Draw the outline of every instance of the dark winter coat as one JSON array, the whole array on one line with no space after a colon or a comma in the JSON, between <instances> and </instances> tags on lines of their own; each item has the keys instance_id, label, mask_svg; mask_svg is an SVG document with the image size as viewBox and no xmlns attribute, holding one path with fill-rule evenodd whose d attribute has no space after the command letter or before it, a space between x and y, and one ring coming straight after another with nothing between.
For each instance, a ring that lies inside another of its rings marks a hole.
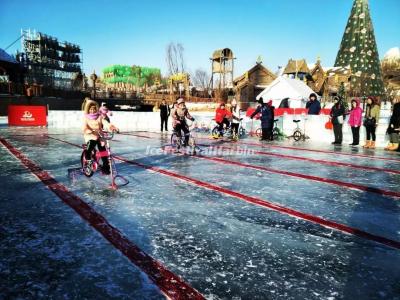
<instances>
[{"instance_id":1,"label":"dark winter coat","mask_svg":"<svg viewBox=\"0 0 400 300\"><path fill-rule=\"evenodd\" d=\"M319 114L321 109L320 102L317 100L309 100L306 104L306 109L308 109L308 114L311 115L317 115Z\"/></svg>"},{"instance_id":2,"label":"dark winter coat","mask_svg":"<svg viewBox=\"0 0 400 300\"><path fill-rule=\"evenodd\" d=\"M331 109L330 115L332 120L332 124L335 125L339 125L338 117L341 116L343 117L343 125L344 121L345 108L342 102L340 101L336 102L334 105Z\"/></svg>"},{"instance_id":3,"label":"dark winter coat","mask_svg":"<svg viewBox=\"0 0 400 300\"><path fill-rule=\"evenodd\" d=\"M166 104L160 104L159 108L160 110L160 116L164 117L168 117L170 114L170 109L168 105Z\"/></svg>"},{"instance_id":4,"label":"dark winter coat","mask_svg":"<svg viewBox=\"0 0 400 300\"><path fill-rule=\"evenodd\" d=\"M397 129L400 128L400 102L393 105L393 112L389 122L389 125L387 131L388 134L394 133L396 131L393 129Z\"/></svg>"},{"instance_id":5,"label":"dark winter coat","mask_svg":"<svg viewBox=\"0 0 400 300\"><path fill-rule=\"evenodd\" d=\"M250 117L251 118L252 118L259 113L261 113L261 119L260 117L261 123L261 127L264 128L272 128L273 126L273 112L270 106L264 103L262 105L258 106L256 110L254 111Z\"/></svg>"}]
</instances>

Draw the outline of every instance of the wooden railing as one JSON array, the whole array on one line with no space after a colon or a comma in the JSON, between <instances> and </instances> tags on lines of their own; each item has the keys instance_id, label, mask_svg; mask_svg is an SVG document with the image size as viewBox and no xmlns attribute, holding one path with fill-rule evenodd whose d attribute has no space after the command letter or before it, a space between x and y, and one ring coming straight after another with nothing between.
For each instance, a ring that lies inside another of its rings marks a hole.
<instances>
[{"instance_id":1,"label":"wooden railing","mask_svg":"<svg viewBox=\"0 0 400 300\"><path fill-rule=\"evenodd\" d=\"M179 95L161 94L146 94L144 97L144 101L149 103L150 102L160 103L164 98L167 102L174 102L178 97L179 99ZM188 99L184 98L186 102L190 102L199 103L201 102L212 103L221 101L221 99L213 98L207 98L190 96Z\"/></svg>"}]
</instances>

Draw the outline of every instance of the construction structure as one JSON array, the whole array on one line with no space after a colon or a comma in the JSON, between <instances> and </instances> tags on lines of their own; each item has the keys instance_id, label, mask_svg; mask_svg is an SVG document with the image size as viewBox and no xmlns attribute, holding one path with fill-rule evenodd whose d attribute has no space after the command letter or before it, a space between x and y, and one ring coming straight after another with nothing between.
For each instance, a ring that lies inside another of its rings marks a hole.
<instances>
[{"instance_id":1,"label":"construction structure","mask_svg":"<svg viewBox=\"0 0 400 300\"><path fill-rule=\"evenodd\" d=\"M161 74L160 69L156 68L147 67L141 66L117 65L113 65L103 69L103 76L102 80L104 84L104 88L108 91L121 92L139 92L142 88L146 89L151 86L159 84L161 80Z\"/></svg>"},{"instance_id":2,"label":"construction structure","mask_svg":"<svg viewBox=\"0 0 400 300\"><path fill-rule=\"evenodd\" d=\"M267 68L263 66L261 61L258 61L253 67L233 81L236 98L240 103L242 109L247 109L253 103L256 101L256 97L274 80L275 80L277 76Z\"/></svg>"},{"instance_id":3,"label":"construction structure","mask_svg":"<svg viewBox=\"0 0 400 300\"><path fill-rule=\"evenodd\" d=\"M211 90L217 89L220 91L224 89L233 87L234 65L234 61L235 57L231 49L227 48L219 49L213 52L212 58L210 58L211 62Z\"/></svg>"},{"instance_id":4,"label":"construction structure","mask_svg":"<svg viewBox=\"0 0 400 300\"><path fill-rule=\"evenodd\" d=\"M21 30L21 39L22 53L17 53L16 58L26 71L25 76L25 83L30 84L34 84L57 89L70 90L81 90L82 74L82 51L79 45L68 42L61 42L56 38L39 32L28 30Z\"/></svg>"},{"instance_id":5,"label":"construction structure","mask_svg":"<svg viewBox=\"0 0 400 300\"><path fill-rule=\"evenodd\" d=\"M368 5L368 0L354 0L352 8L335 62L335 67L345 67L350 66L353 75L351 79L351 83L353 95L361 97L370 96L383 96L385 92L383 83L381 67L372 23Z\"/></svg>"}]
</instances>

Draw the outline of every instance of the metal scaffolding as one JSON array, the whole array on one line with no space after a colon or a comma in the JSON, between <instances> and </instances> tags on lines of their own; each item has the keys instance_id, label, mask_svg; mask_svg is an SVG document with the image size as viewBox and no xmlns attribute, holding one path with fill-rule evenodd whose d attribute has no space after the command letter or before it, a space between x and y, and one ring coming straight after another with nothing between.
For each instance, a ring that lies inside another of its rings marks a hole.
<instances>
[{"instance_id":1,"label":"metal scaffolding","mask_svg":"<svg viewBox=\"0 0 400 300\"><path fill-rule=\"evenodd\" d=\"M26 70L26 74L25 79L26 83L30 84L34 83L49 87L66 90L81 89L80 83L82 79L82 51L79 45L67 42L60 42L58 39L39 32L21 29L21 45L23 52L17 54L17 60L23 65Z\"/></svg>"}]
</instances>

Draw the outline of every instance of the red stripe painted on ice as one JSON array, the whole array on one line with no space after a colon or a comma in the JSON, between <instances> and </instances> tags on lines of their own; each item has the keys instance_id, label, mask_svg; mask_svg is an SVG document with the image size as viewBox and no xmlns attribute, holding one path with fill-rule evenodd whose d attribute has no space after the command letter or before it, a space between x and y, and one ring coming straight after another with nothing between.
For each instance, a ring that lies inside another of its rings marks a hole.
<instances>
[{"instance_id":1,"label":"red stripe painted on ice","mask_svg":"<svg viewBox=\"0 0 400 300\"><path fill-rule=\"evenodd\" d=\"M205 182L183 175L166 170L132 161L116 155L115 158L129 164L137 166L155 172L182 180L204 188L222 193L259 206L267 208L301 219L316 223L325 227L333 229L347 233L373 241L398 249L400 249L400 242L366 232L349 226L324 219L320 217L298 211L258 198L246 195L212 184Z\"/></svg>"},{"instance_id":2,"label":"red stripe painted on ice","mask_svg":"<svg viewBox=\"0 0 400 300\"><path fill-rule=\"evenodd\" d=\"M360 185L336 180L332 179L315 176L285 171L254 165L224 159L216 157L205 157L207 156L195 155L196 158L208 160L226 164L259 170L265 171L267 172L285 175L299 178L321 182L335 185L359 190L378 194L382 195L395 197L400 199L400 192L390 191L377 188Z\"/></svg>"},{"instance_id":3,"label":"red stripe painted on ice","mask_svg":"<svg viewBox=\"0 0 400 300\"><path fill-rule=\"evenodd\" d=\"M196 155L192 157L200 158L221 163L227 164L265 171L278 174L310 180L336 185L342 187L350 188L382 195L400 198L400 192L386 190L357 184L350 183L322 177L292 172L279 170L260 166L243 163L237 161L233 161L215 157L209 157ZM236 150L238 149L224 146L218 147L222 149L232 150ZM263 154L265 152L255 151L251 150L255 153L259 154ZM287 155L274 154L270 154L273 155L285 157ZM336 166L336 162L326 162ZM393 171L394 172L396 170L391 170L381 169L388 172ZM203 145L199 144L199 146L210 146L208 145ZM362 165L358 167L363 168ZM269 153L265 154L269 156ZM298 159L302 159L300 156Z\"/></svg>"},{"instance_id":4,"label":"red stripe painted on ice","mask_svg":"<svg viewBox=\"0 0 400 300\"><path fill-rule=\"evenodd\" d=\"M299 160L327 165L334 166L346 167L360 169L371 171L388 172L386 173L400 174L400 170L397 170L375 167L358 165L349 163L338 162L309 158L290 155L287 155L269 152L254 150L252 150L253 153L267 156L282 157L280 158ZM236 150L236 148L229 147L223 146L217 146L223 149L232 150ZM210 145L205 145L208 146Z\"/></svg>"},{"instance_id":5,"label":"red stripe painted on ice","mask_svg":"<svg viewBox=\"0 0 400 300\"><path fill-rule=\"evenodd\" d=\"M297 147L286 146L276 145L264 145L256 143L247 142L241 141L238 143L243 144L257 146L264 148L270 147L272 148L285 149L303 151L321 153L339 155L368 158L379 160L384 160L391 161L400 162L400 159L396 158L393 158L378 156L363 154L359 154L347 153L335 151L324 150L312 149Z\"/></svg>"},{"instance_id":6,"label":"red stripe painted on ice","mask_svg":"<svg viewBox=\"0 0 400 300\"><path fill-rule=\"evenodd\" d=\"M318 159L298 156L293 155L281 154L256 150L252 150L252 152L258 154L262 155L279 157L287 159L301 160L331 166L340 167L344 167L363 170L383 172L395 174L400 174L399 170L388 169L375 167L365 166L348 163L332 161L322 159ZM241 144L254 145L262 147L266 147L266 146L253 143L239 142ZM235 150L235 148L224 146L217 146L222 149ZM142 135L131 134L127 134L131 136L146 137ZM205 140L205 138L195 138L201 140ZM151 137L146 136L147 139ZM272 148L275 145L271 145ZM332 152L336 154L338 152ZM210 146L209 144L205 146ZM319 151L318 149L314 151Z\"/></svg>"},{"instance_id":7,"label":"red stripe painted on ice","mask_svg":"<svg viewBox=\"0 0 400 300\"><path fill-rule=\"evenodd\" d=\"M114 156L114 158L129 164L149 170L171 177L176 178L207 189L219 192L256 205L276 211L280 212L287 215L315 223L325 227L333 229L350 234L376 242L393 248L400 249L400 242L376 235L336 222L324 219L320 217L294 210L259 198L246 195L212 184L205 182L163 169L129 160L119 156ZM48 136L50 138L73 145L77 147L81 147L79 145L75 145L69 142L68 142Z\"/></svg>"},{"instance_id":8,"label":"red stripe painted on ice","mask_svg":"<svg viewBox=\"0 0 400 300\"><path fill-rule=\"evenodd\" d=\"M29 159L7 141L0 137L0 141L9 151L13 155L28 169L65 203L73 209L86 221L101 234L117 249L127 257L130 261L141 269L160 289L169 299L205 299L199 292L186 283L179 277L164 267L161 263L144 252L137 246L133 243L116 228L107 222L108 221L83 200L74 194L63 185L55 180L52 176L38 165ZM80 147L80 146L67 142L68 144Z\"/></svg>"},{"instance_id":9,"label":"red stripe painted on ice","mask_svg":"<svg viewBox=\"0 0 400 300\"><path fill-rule=\"evenodd\" d=\"M379 160L386 160L391 161L400 162L400 158L395 158L378 156L365 154L361 154L347 153L335 151L325 150L312 149L306 148L288 146L276 145L272 144L268 145L260 144L262 143L257 143L241 141L238 141L234 143L236 143L256 146L264 148L268 148L268 147L281 149L285 149L303 151L313 152L318 153L333 154L337 155L350 156L367 158ZM143 131L151 134L155 134L159 135L159 133L148 131ZM196 139L211 140L207 138L206 138L196 137ZM130 132L125 134L130 135Z\"/></svg>"}]
</instances>

